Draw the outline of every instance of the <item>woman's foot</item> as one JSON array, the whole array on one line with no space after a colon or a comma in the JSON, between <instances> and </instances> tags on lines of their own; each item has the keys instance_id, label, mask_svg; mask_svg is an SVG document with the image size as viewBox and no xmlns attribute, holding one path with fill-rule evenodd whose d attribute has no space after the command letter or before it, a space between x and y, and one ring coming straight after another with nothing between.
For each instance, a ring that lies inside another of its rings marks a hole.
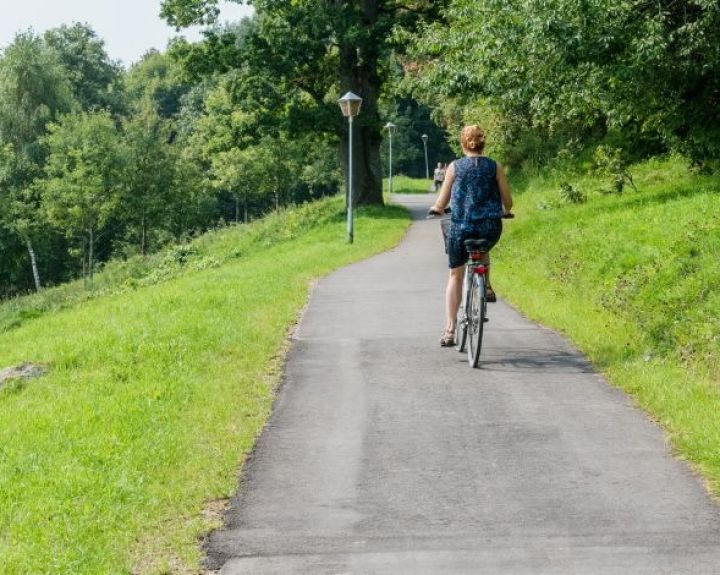
<instances>
[{"instance_id":1,"label":"woman's foot","mask_svg":"<svg viewBox=\"0 0 720 575\"><path fill-rule=\"evenodd\" d=\"M454 334L455 330L454 329L450 330L446 330L440 340L441 347L452 347L455 345Z\"/></svg>"},{"instance_id":2,"label":"woman's foot","mask_svg":"<svg viewBox=\"0 0 720 575\"><path fill-rule=\"evenodd\" d=\"M486 301L489 303L494 303L497 301L497 297L493 289L489 286L487 286L486 291Z\"/></svg>"}]
</instances>

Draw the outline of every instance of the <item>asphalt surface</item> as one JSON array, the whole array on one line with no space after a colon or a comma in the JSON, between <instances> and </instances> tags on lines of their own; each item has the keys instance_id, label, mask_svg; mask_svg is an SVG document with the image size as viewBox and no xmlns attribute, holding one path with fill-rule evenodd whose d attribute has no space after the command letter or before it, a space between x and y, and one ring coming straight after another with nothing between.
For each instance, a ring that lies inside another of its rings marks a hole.
<instances>
[{"instance_id":1,"label":"asphalt surface","mask_svg":"<svg viewBox=\"0 0 720 575\"><path fill-rule=\"evenodd\" d=\"M410 206L417 220L396 249L339 271L318 283L292 345L274 413L246 468L223 529L208 539L209 566L224 575L315 574L603 574L720 574L720 509L685 463L673 458L661 431L618 390L608 385L579 353L554 332L530 322L501 301L491 306L480 369L473 370L456 350L440 348L446 268L438 222L423 220L430 196L409 196L399 200Z\"/></svg>"}]
</instances>

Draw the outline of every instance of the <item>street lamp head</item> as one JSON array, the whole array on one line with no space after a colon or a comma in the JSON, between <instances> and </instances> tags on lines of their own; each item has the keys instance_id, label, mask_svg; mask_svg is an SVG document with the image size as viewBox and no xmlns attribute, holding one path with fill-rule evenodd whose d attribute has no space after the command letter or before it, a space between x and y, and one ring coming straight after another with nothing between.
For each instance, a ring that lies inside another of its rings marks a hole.
<instances>
[{"instance_id":1,"label":"street lamp head","mask_svg":"<svg viewBox=\"0 0 720 575\"><path fill-rule=\"evenodd\" d=\"M428 135L423 133L421 137L424 143L427 143L428 137Z\"/></svg>"},{"instance_id":2,"label":"street lamp head","mask_svg":"<svg viewBox=\"0 0 720 575\"><path fill-rule=\"evenodd\" d=\"M362 98L349 91L339 99L339 104L344 117L353 117L358 115L360 110Z\"/></svg>"},{"instance_id":3,"label":"street lamp head","mask_svg":"<svg viewBox=\"0 0 720 575\"><path fill-rule=\"evenodd\" d=\"M392 132L396 127L396 125L391 122L388 121L384 127L384 129L387 129L389 133L393 133Z\"/></svg>"}]
</instances>

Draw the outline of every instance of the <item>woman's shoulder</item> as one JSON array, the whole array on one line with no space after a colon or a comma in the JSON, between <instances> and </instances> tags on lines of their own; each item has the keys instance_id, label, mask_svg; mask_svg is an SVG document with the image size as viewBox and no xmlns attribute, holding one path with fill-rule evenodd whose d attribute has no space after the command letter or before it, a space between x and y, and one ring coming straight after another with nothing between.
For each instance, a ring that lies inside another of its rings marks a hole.
<instances>
[{"instance_id":1,"label":"woman's shoulder","mask_svg":"<svg viewBox=\"0 0 720 575\"><path fill-rule=\"evenodd\" d=\"M484 159L488 168L492 170L495 174L496 173L498 168L500 165L498 161L493 158L489 156L483 156Z\"/></svg>"}]
</instances>

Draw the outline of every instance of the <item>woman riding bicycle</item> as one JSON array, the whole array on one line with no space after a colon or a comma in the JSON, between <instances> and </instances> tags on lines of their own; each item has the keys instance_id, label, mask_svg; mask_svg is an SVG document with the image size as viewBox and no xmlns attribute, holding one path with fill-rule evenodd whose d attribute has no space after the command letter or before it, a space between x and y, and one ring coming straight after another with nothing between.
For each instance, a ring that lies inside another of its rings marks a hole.
<instances>
[{"instance_id":1,"label":"woman riding bicycle","mask_svg":"<svg viewBox=\"0 0 720 575\"><path fill-rule=\"evenodd\" d=\"M479 125L468 125L461 130L460 140L464 157L452 162L446 171L442 187L434 204L430 209L430 213L441 215L449 202L451 206L451 223L447 236L447 247L450 271L446 291L446 327L440 342L443 347L453 346L457 314L461 298L465 267L469 255L463 243L467 239L484 239L494 246L502 233L502 216L512 209L512 199L505 172L499 163L483 154L485 143L485 133ZM487 301L496 301L495 293L488 283L487 290Z\"/></svg>"}]
</instances>

